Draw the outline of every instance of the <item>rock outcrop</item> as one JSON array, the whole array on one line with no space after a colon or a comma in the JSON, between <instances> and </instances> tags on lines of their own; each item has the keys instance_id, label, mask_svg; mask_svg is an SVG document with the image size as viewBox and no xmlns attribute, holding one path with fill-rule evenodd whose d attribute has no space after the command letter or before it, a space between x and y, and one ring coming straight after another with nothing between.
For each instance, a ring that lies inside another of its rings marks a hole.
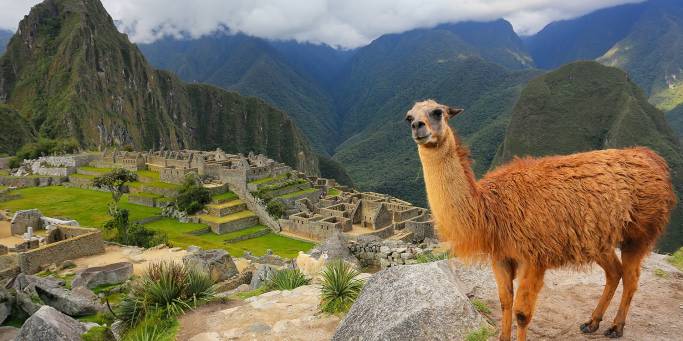
<instances>
[{"instance_id":1,"label":"rock outcrop","mask_svg":"<svg viewBox=\"0 0 683 341\"><path fill-rule=\"evenodd\" d=\"M94 314L104 310L104 306L98 302L98 298L93 292L86 288L82 287L77 287L70 290L60 287L46 287L36 286L35 288L38 295L43 302L68 315L73 316L82 316Z\"/></svg>"},{"instance_id":2,"label":"rock outcrop","mask_svg":"<svg viewBox=\"0 0 683 341\"><path fill-rule=\"evenodd\" d=\"M110 264L105 266L88 268L78 273L77 274L72 283L73 287L83 286L91 289L101 285L110 285L123 283L131 277L133 273L133 264L128 262L121 262Z\"/></svg>"},{"instance_id":3,"label":"rock outcrop","mask_svg":"<svg viewBox=\"0 0 683 341\"><path fill-rule=\"evenodd\" d=\"M337 231L330 235L330 237L310 251L310 255L312 258L319 259L324 254L326 254L328 260L341 259L357 267L360 267L360 261L353 255L348 247L348 242L345 236L341 232Z\"/></svg>"},{"instance_id":4,"label":"rock outcrop","mask_svg":"<svg viewBox=\"0 0 683 341\"><path fill-rule=\"evenodd\" d=\"M253 271L252 277L250 283L250 289L253 290L258 288L267 283L268 280L272 277L276 270L273 266L265 264L258 264L254 273Z\"/></svg>"},{"instance_id":5,"label":"rock outcrop","mask_svg":"<svg viewBox=\"0 0 683 341\"><path fill-rule=\"evenodd\" d=\"M210 273L211 277L214 282L224 281L238 274L237 268L229 253L227 251L220 249L215 249L211 250L202 250L194 252L183 257L183 262L190 267L196 267Z\"/></svg>"},{"instance_id":6,"label":"rock outcrop","mask_svg":"<svg viewBox=\"0 0 683 341\"><path fill-rule=\"evenodd\" d=\"M336 341L357 340L462 340L471 332L485 324L483 319L460 289L457 278L446 260L431 263L393 267L375 274L369 279L358 298L338 328L332 340Z\"/></svg>"},{"instance_id":7,"label":"rock outcrop","mask_svg":"<svg viewBox=\"0 0 683 341\"><path fill-rule=\"evenodd\" d=\"M83 324L76 320L68 316L49 306L43 306L24 323L15 341L35 341L39 340L62 341L81 341L81 336L86 330Z\"/></svg>"}]
</instances>

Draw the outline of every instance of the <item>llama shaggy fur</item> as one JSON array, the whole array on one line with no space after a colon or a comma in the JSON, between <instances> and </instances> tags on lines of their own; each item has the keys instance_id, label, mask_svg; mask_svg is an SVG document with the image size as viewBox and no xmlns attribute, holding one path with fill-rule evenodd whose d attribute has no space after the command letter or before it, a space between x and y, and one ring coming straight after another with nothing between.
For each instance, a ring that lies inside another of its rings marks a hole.
<instances>
[{"instance_id":1,"label":"llama shaggy fur","mask_svg":"<svg viewBox=\"0 0 683 341\"><path fill-rule=\"evenodd\" d=\"M526 330L534 311L536 298L543 284L543 274L548 269L567 266L579 267L595 262L605 269L607 281L603 295L590 320L581 326L582 332L591 333L596 330L622 276L624 280L624 292L619 310L612 326L605 334L611 337L621 337L629 304L637 285L641 260L649 252L667 224L676 201L667 164L658 154L644 147L594 151L570 155L539 158L518 158L490 172L477 182L474 176L468 150L447 123L448 119L460 113L463 109L453 109L430 100L416 103L406 116L412 128L423 169L428 199L440 237L450 242L457 257L473 259L491 259L496 278L503 314L501 340L510 340L512 313L516 316L518 341L526 339ZM518 273L521 281L514 302L512 281ZM618 259L614 251L621 246L622 260Z\"/></svg>"}]
</instances>

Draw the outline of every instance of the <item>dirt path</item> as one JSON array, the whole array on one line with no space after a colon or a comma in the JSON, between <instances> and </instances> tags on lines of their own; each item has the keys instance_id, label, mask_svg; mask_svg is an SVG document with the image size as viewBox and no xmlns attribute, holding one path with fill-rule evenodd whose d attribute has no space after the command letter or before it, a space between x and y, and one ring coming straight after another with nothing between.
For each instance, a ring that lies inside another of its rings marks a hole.
<instances>
[{"instance_id":1,"label":"dirt path","mask_svg":"<svg viewBox=\"0 0 683 341\"><path fill-rule=\"evenodd\" d=\"M621 285L612 301L599 330L591 335L582 334L579 330L579 325L587 321L602 292L604 281L604 273L599 267L595 266L584 272L578 272L565 270L548 272L545 279L545 285L540 295L538 308L530 326L530 340L609 340L601 334L610 327L620 300L622 290ZM654 254L644 262L639 289L633 299L623 337L618 340L629 341L683 341L683 275L664 260L664 256ZM492 311L491 317L498 328L501 316L494 280L488 268L460 270L466 289L488 304Z\"/></svg>"}]
</instances>

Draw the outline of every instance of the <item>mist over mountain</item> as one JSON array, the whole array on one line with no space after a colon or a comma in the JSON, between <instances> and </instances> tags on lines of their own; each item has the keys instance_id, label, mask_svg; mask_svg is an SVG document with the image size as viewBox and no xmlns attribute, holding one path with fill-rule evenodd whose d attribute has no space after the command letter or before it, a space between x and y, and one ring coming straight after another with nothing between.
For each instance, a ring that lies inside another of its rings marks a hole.
<instances>
[{"instance_id":1,"label":"mist over mountain","mask_svg":"<svg viewBox=\"0 0 683 341\"><path fill-rule=\"evenodd\" d=\"M9 41L13 34L13 32L6 30L0 29L0 55L3 54Z\"/></svg>"}]
</instances>

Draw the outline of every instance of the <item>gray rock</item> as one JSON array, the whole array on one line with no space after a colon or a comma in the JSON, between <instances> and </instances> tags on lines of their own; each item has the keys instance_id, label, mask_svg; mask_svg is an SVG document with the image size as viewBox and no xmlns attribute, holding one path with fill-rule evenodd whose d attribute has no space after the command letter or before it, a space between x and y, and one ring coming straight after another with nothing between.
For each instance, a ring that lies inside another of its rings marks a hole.
<instances>
[{"instance_id":1,"label":"gray rock","mask_svg":"<svg viewBox=\"0 0 683 341\"><path fill-rule=\"evenodd\" d=\"M123 283L131 277L133 273L133 264L129 262L121 262L99 267L92 267L78 272L72 283L73 288L81 286L86 287L91 289L101 285L110 285Z\"/></svg>"},{"instance_id":2,"label":"gray rock","mask_svg":"<svg viewBox=\"0 0 683 341\"><path fill-rule=\"evenodd\" d=\"M93 292L84 287L76 287L70 291L64 288L42 287L37 285L36 290L37 294L43 302L68 315L73 316L82 316L94 314L105 309Z\"/></svg>"},{"instance_id":3,"label":"gray rock","mask_svg":"<svg viewBox=\"0 0 683 341\"><path fill-rule=\"evenodd\" d=\"M192 245L187 247L187 251L188 253L192 253L197 252L201 250L201 248L197 246Z\"/></svg>"},{"instance_id":4,"label":"gray rock","mask_svg":"<svg viewBox=\"0 0 683 341\"><path fill-rule=\"evenodd\" d=\"M275 272L275 268L273 266L265 264L259 264L256 269L256 270L252 275L250 283L250 289L253 290L258 288L265 284L272 277Z\"/></svg>"},{"instance_id":5,"label":"gray rock","mask_svg":"<svg viewBox=\"0 0 683 341\"><path fill-rule=\"evenodd\" d=\"M191 267L193 266L203 270L209 272L213 281L218 282L226 280L238 274L237 268L230 255L227 251L220 249L214 249L212 250L201 250L183 257L183 262L187 265Z\"/></svg>"},{"instance_id":6,"label":"gray rock","mask_svg":"<svg viewBox=\"0 0 683 341\"><path fill-rule=\"evenodd\" d=\"M121 320L117 320L112 323L110 327L110 331L115 340L118 341L122 340L124 334L127 328L125 323Z\"/></svg>"},{"instance_id":7,"label":"gray rock","mask_svg":"<svg viewBox=\"0 0 683 341\"><path fill-rule=\"evenodd\" d=\"M87 331L95 327L99 327L101 326L97 323L93 322L82 322L82 323L86 330Z\"/></svg>"},{"instance_id":8,"label":"gray rock","mask_svg":"<svg viewBox=\"0 0 683 341\"><path fill-rule=\"evenodd\" d=\"M15 327L9 326L0 326L0 340L7 340L12 341L10 340L15 340L17 336L19 333L20 329Z\"/></svg>"},{"instance_id":9,"label":"gray rock","mask_svg":"<svg viewBox=\"0 0 683 341\"><path fill-rule=\"evenodd\" d=\"M16 276L11 287L16 291L16 305L27 314L31 315L38 311L44 303L42 301L38 295L36 290L36 286L40 286L46 288L60 288L64 285L64 281L50 277L42 277L31 275L26 275L22 273Z\"/></svg>"},{"instance_id":10,"label":"gray rock","mask_svg":"<svg viewBox=\"0 0 683 341\"><path fill-rule=\"evenodd\" d=\"M77 341L81 340L81 336L86 330L82 323L68 316L49 306L43 306L24 323L15 341L34 341L39 340L62 341Z\"/></svg>"},{"instance_id":11,"label":"gray rock","mask_svg":"<svg viewBox=\"0 0 683 341\"><path fill-rule=\"evenodd\" d=\"M322 243L315 247L310 253L312 258L319 259L323 254L327 254L328 260L341 259L357 267L360 267L360 262L351 252L348 246L348 242L345 236L340 231L336 231L331 234L331 236Z\"/></svg>"},{"instance_id":12,"label":"gray rock","mask_svg":"<svg viewBox=\"0 0 683 341\"><path fill-rule=\"evenodd\" d=\"M389 268L374 275L369 279L357 300L338 328L332 340L462 340L470 332L485 324L481 316L473 307L468 299L460 290L458 280L446 261L430 263Z\"/></svg>"}]
</instances>

